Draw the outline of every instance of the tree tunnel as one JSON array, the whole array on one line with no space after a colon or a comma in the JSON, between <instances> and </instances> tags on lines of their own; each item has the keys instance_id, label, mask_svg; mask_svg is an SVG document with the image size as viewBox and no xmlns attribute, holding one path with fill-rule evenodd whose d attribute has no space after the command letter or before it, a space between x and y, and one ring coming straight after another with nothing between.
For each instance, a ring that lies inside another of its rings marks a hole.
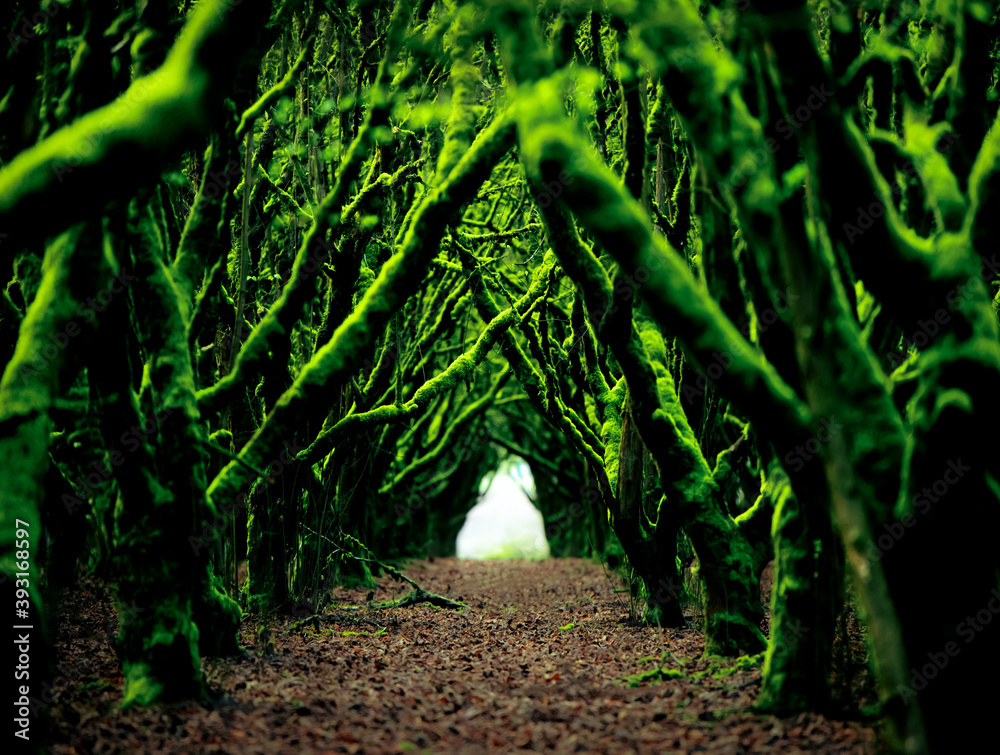
<instances>
[{"instance_id":1,"label":"tree tunnel","mask_svg":"<svg viewBox=\"0 0 1000 755\"><path fill-rule=\"evenodd\" d=\"M544 559L551 554L543 516L536 506L535 484L528 463L517 457L507 457L481 482L479 498L467 515L456 540L456 553L459 558L476 559L505 558Z\"/></svg>"},{"instance_id":2,"label":"tree tunnel","mask_svg":"<svg viewBox=\"0 0 1000 755\"><path fill-rule=\"evenodd\" d=\"M480 495L516 496L511 464L529 469L545 542L532 552L617 563L643 626L682 628L693 611L708 655L765 655L759 711L828 710L836 621L848 604L863 614L888 742L909 753L946 748L963 705L988 721L990 701L974 695L978 679L1000 673L1000 621L984 627L925 691L914 671L948 647L998 588L999 456L985 434L1000 367L996 238L1000 128L996 123L997 9L984 2L921 3L890 11L826 2L527 3L390 0L333 4L303 0L150 3L46 2L34 26L21 0L0 7L10 49L0 73L0 471L0 570L44 631L47 605L82 575L113 580L121 603L119 647L127 707L203 696L202 657L240 654L237 631L246 614L266 641L271 621L323 609L336 585L365 585L409 559L464 553ZM760 573L775 561L770 606L760 604ZM685 586L681 567L697 558L698 594Z\"/></svg>"}]
</instances>

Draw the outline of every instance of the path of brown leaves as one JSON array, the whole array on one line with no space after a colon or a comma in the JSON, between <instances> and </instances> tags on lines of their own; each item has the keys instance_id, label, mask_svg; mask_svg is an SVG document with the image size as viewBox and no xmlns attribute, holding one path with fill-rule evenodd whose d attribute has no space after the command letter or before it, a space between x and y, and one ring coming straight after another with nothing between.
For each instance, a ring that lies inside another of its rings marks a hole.
<instances>
[{"instance_id":1,"label":"path of brown leaves","mask_svg":"<svg viewBox=\"0 0 1000 755\"><path fill-rule=\"evenodd\" d=\"M671 651L664 669L705 670L701 637L695 629L660 631L626 625L626 606L600 565L577 559L473 562L441 559L412 564L405 572L428 590L464 600L469 608L461 614L424 605L387 611L329 612L319 627L289 633L290 619L278 624L274 633L277 655L266 659L253 650L254 627L245 623L242 640L250 659L203 662L214 702L118 712L123 683L111 641L118 625L107 588L90 585L66 595L58 621L58 662L64 677L58 681L52 713L57 727L56 753L285 753L334 752L359 753L524 751L573 752L873 752L876 747L873 729L857 721L834 721L815 714L782 719L747 713L759 689L759 669L738 672L721 680L710 677L669 679L629 688L621 677L657 667L637 660ZM376 600L398 597L410 588L383 578ZM364 603L366 593L340 590L334 597L345 605Z\"/></svg>"}]
</instances>

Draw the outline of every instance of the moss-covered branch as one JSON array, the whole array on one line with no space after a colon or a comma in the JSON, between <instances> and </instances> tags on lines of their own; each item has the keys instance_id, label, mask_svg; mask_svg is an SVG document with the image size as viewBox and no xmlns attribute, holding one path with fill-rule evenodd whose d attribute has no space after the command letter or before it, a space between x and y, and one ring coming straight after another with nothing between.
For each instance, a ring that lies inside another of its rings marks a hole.
<instances>
[{"instance_id":1,"label":"moss-covered branch","mask_svg":"<svg viewBox=\"0 0 1000 755\"><path fill-rule=\"evenodd\" d=\"M448 223L488 176L493 166L510 147L513 139L513 124L500 119L486 129L450 174L447 180L433 191L422 204L398 251L387 261L353 314L339 326L330 340L303 369L295 383L277 402L263 424L240 454L249 464L260 465L283 440L288 439L306 415L315 413L317 406L329 406L331 399L329 385L345 381L358 368L379 334L404 301L415 291L430 260L436 255L441 238ZM231 463L218 475L209 488L210 495L216 500L227 499L236 494L241 484L236 463Z\"/></svg>"},{"instance_id":2,"label":"moss-covered branch","mask_svg":"<svg viewBox=\"0 0 1000 755\"><path fill-rule=\"evenodd\" d=\"M591 157L589 147L568 135L565 127L540 125L531 128L522 152L543 181L564 181L566 188L563 198L584 225L618 261L660 325L678 338L702 369L719 375L715 382L750 417L764 437L775 438L790 430L801 431L809 422L809 412L776 372L747 341L692 276L687 265L649 225L636 202L623 193L610 171Z\"/></svg>"},{"instance_id":3,"label":"moss-covered branch","mask_svg":"<svg viewBox=\"0 0 1000 755\"><path fill-rule=\"evenodd\" d=\"M157 466L165 481L158 495L149 500L141 497L127 501L131 526L123 532L123 549L135 559L140 552L156 564L156 572L124 573L120 588L125 602L156 607L124 628L122 638L126 704L147 704L189 695L169 667L156 665L161 659L149 646L176 632L192 645L196 656L236 653L240 611L236 604L218 589L207 553L192 543L191 521L211 521L216 513L206 496L205 432L195 397L195 381L183 309L184 298L172 278L159 249L138 233L130 239L138 276L143 283L144 295L133 298L139 340L148 357L147 370L150 388L162 408L158 423ZM200 672L194 678L200 685Z\"/></svg>"},{"instance_id":4,"label":"moss-covered branch","mask_svg":"<svg viewBox=\"0 0 1000 755\"><path fill-rule=\"evenodd\" d=\"M543 378L534 367L515 338L506 332L500 340L501 353L507 361L536 411L549 422L552 427L565 434L578 450L583 454L596 477L599 494L597 501L604 505L614 505L614 487L605 468L604 461L584 439L579 430L564 412L546 400ZM472 282L474 301L481 318L487 322L501 313L491 292L477 280ZM477 267L476 259L470 253L460 250L460 256L463 265L470 274L478 278L483 274Z\"/></svg>"},{"instance_id":5,"label":"moss-covered branch","mask_svg":"<svg viewBox=\"0 0 1000 755\"><path fill-rule=\"evenodd\" d=\"M45 227L54 232L77 220L98 215L110 197L129 194L157 176L166 162L191 146L224 116L223 104L242 58L231 50L256 49L246 41L257 39L268 19L271 4L265 1L233 4L224 0L210 0L196 5L162 67L134 81L127 91L112 103L86 114L20 154L0 172L0 225L6 229L30 226L32 219L45 217ZM3 255L10 255L15 244L5 245ZM109 173L118 177L114 183L103 180ZM62 209L55 215L49 211L54 205Z\"/></svg>"},{"instance_id":6,"label":"moss-covered branch","mask_svg":"<svg viewBox=\"0 0 1000 755\"><path fill-rule=\"evenodd\" d=\"M441 460L446 453L455 447L455 438L461 435L473 421L493 405L498 391L504 386L510 376L510 370L504 367L492 382L489 389L479 398L471 402L449 422L447 428L435 442L432 448L410 463L393 477L391 481L380 489L379 493L388 494L394 489L403 487L425 470L432 469L435 463Z\"/></svg>"},{"instance_id":7,"label":"moss-covered branch","mask_svg":"<svg viewBox=\"0 0 1000 755\"><path fill-rule=\"evenodd\" d=\"M332 245L327 240L327 235L337 230L362 200L355 201L351 207L341 210L368 154L369 147L376 142L387 123L391 102L388 91L392 78L392 67L402 47L404 34L409 23L411 2L400 2L395 5L387 38L386 54L380 62L372 93L373 106L342 162L333 190L324 198L317 209L312 224L304 236L294 261L290 277L280 296L248 338L236 358L230 373L214 385L199 392L199 402L206 411L220 411L245 382L269 357L268 353L274 340L281 335L288 336L309 301L315 297L314 275L325 263Z\"/></svg>"},{"instance_id":8,"label":"moss-covered branch","mask_svg":"<svg viewBox=\"0 0 1000 755\"><path fill-rule=\"evenodd\" d=\"M470 379L474 370L480 365L497 343L511 327L528 318L536 305L541 301L542 288L554 263L554 257L536 270L532 285L524 296L507 309L499 313L488 323L472 348L458 357L440 374L424 382L405 403L399 403L360 413L350 413L335 424L325 429L298 458L308 463L315 463L327 455L349 433L357 430L360 426L402 421L425 411L431 402L455 388L461 382ZM492 400L492 394L485 404L482 399L473 404L478 410L486 407Z\"/></svg>"},{"instance_id":9,"label":"moss-covered branch","mask_svg":"<svg viewBox=\"0 0 1000 755\"><path fill-rule=\"evenodd\" d=\"M261 97L242 113L235 135L237 142L242 140L248 128L252 128L255 120L293 88L300 73L311 61L315 47L311 44L317 28L314 18L307 26L307 31L301 42L301 49L298 56L283 78L266 91Z\"/></svg>"},{"instance_id":10,"label":"moss-covered branch","mask_svg":"<svg viewBox=\"0 0 1000 755\"><path fill-rule=\"evenodd\" d=\"M26 631L31 640L31 687L44 689L51 672L51 657L47 649L52 639L47 611L42 599L43 580L39 558L46 536L40 510L45 499L50 460L48 452L53 426L52 411L57 400L66 392L82 367L80 355L94 336L93 319L85 320L86 300L110 285L112 271L94 234L87 234L79 224L48 243L41 267L41 284L22 321L15 350L0 379L0 467L4 481L0 488L0 575L5 586L3 593L20 612L18 624L35 628ZM48 502L51 507L65 507L71 515L74 502L64 499Z\"/></svg>"}]
</instances>

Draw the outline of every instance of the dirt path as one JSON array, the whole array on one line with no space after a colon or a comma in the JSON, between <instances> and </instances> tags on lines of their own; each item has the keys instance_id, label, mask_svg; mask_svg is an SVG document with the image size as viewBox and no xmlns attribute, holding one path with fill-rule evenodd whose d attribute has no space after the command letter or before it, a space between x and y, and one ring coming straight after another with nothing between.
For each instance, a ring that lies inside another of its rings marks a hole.
<instances>
[{"instance_id":1,"label":"dirt path","mask_svg":"<svg viewBox=\"0 0 1000 755\"><path fill-rule=\"evenodd\" d=\"M876 746L872 728L854 721L832 721L815 714L782 719L744 713L759 690L759 668L739 671L723 679L690 676L708 669L697 630L651 630L623 625L626 609L600 565L577 559L530 562L438 560L414 563L405 573L426 589L464 600L470 607L461 614L424 605L395 610L331 613L319 628L289 634L290 620L275 628L276 657L262 658L253 653L253 627L246 623L242 641L251 650L249 660L205 662L206 677L217 699L210 705L191 704L119 713L122 681L110 639L118 628L107 589L97 586L67 594L60 617L58 661L65 676L57 685L53 712L59 735L55 753L98 753L128 751L189 753L416 752L548 751L553 752L873 752ZM648 682L631 689L621 678L657 668L658 662L636 663L645 656L661 657L664 641L672 654L663 668L684 670L687 677ZM376 601L401 596L410 588L383 578ZM365 593L340 590L334 597L345 604L363 604Z\"/></svg>"}]
</instances>

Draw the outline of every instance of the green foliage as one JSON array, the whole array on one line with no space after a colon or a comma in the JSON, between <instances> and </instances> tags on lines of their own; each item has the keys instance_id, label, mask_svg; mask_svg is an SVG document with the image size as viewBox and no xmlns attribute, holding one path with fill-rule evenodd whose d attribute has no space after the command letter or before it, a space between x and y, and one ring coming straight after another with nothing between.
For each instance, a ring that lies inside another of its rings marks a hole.
<instances>
[{"instance_id":1,"label":"green foliage","mask_svg":"<svg viewBox=\"0 0 1000 755\"><path fill-rule=\"evenodd\" d=\"M781 7L673 0L538 12L531 2L235 3L212 0L157 15L90 4L64 26L42 28L0 77L0 245L6 272L0 319L6 367L0 386L1 521L21 517L54 537L48 568L65 576L75 567L118 579L123 608L138 600L147 611L121 631L127 705L201 694L199 655L235 652L239 564L247 559L246 607L260 619L258 644L273 649L268 620L302 605L320 607L336 583L371 587L379 570L402 579L390 560L447 554L484 481L512 455L529 463L553 554L603 557L625 577L634 619L683 624L682 604L700 604L708 654L751 655L701 673L717 676L763 663L762 710L823 708L845 563L852 567L896 741L941 750L951 698L937 685L914 706L899 706L913 663L940 649L995 584L999 462L974 440L993 402L1000 361L1000 278L992 255L1000 213L996 11L983 1L855 8L818 0ZM996 642L971 645L948 671L961 681L1000 670ZM939 490L944 462L965 459L960 500L923 511L917 495ZM769 649L760 630L759 575L774 556ZM970 563L958 585L946 583L937 563ZM0 567L13 573L10 526L0 540ZM457 607L416 587L403 601ZM661 665L629 682L676 677ZM884 533L908 533L884 553ZM925 594L939 601L928 623ZM120 292L113 274L135 276ZM99 467L100 485L81 485Z\"/></svg>"}]
</instances>

